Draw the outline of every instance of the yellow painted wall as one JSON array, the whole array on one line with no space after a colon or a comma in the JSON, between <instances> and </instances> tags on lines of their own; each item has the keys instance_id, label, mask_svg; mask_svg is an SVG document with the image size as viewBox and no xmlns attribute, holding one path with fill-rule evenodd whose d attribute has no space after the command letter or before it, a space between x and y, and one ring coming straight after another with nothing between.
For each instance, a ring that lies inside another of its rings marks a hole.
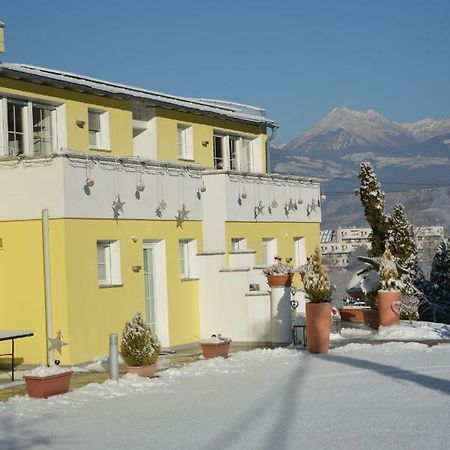
<instances>
[{"instance_id":1,"label":"yellow painted wall","mask_svg":"<svg viewBox=\"0 0 450 450\"><path fill-rule=\"evenodd\" d=\"M320 243L320 223L286 223L256 222L252 223L246 222L227 222L226 227L226 235L227 253L231 252L231 239L238 237L247 238L247 249L256 250L256 264L263 264L262 243L262 238L277 238L278 253L283 259L288 258L294 259L294 237L305 237L306 254L311 255Z\"/></svg>"},{"instance_id":2,"label":"yellow painted wall","mask_svg":"<svg viewBox=\"0 0 450 450\"><path fill-rule=\"evenodd\" d=\"M70 150L81 151L86 151L89 147L88 118L88 107L109 112L110 144L111 148L106 154L129 156L133 155L132 128L132 111L131 102L93 95L54 87L0 77L0 95L3 93L10 96L22 97L33 100L33 99L56 104L56 105L65 104L66 108L67 145ZM80 128L76 123L77 119L85 122L84 128Z\"/></svg>"},{"instance_id":3,"label":"yellow painted wall","mask_svg":"<svg viewBox=\"0 0 450 450\"><path fill-rule=\"evenodd\" d=\"M201 222L192 221L184 222L183 229L177 228L174 221L155 222L132 220L108 220L50 219L50 232L52 292L53 334L60 329L69 346L64 346L61 358L61 364L72 364L90 360L108 353L109 333L121 334L125 323L136 311L145 314L143 270L137 273L132 271L131 265L143 265L142 248L144 239L166 239L166 249L169 331L170 345L188 344L199 340L198 280L181 280L179 270L179 258L178 239L197 239L198 251L202 250ZM28 221L0 222L0 234L4 248L0 252L0 329L32 329L36 336L16 341L16 356L24 359L24 363L37 364L46 363L44 278L43 274L42 229L40 220ZM121 246L121 262L122 286L104 288L98 287L96 242L103 239L119 239ZM0 353L9 352L10 342L0 344ZM132 241L131 236L140 236L136 243Z\"/></svg>"},{"instance_id":4,"label":"yellow painted wall","mask_svg":"<svg viewBox=\"0 0 450 450\"><path fill-rule=\"evenodd\" d=\"M158 160L179 161L177 153L177 124L180 123L193 126L194 150L194 161L199 164L208 167L213 167L213 134L214 130L218 130L230 133L237 133L250 136L256 138L261 135L262 139L263 167L266 167L266 157L265 153L266 137L266 129L255 125L249 125L224 119L216 118L172 110L157 108L157 136ZM202 141L209 141L206 147L202 145Z\"/></svg>"},{"instance_id":5,"label":"yellow painted wall","mask_svg":"<svg viewBox=\"0 0 450 450\"><path fill-rule=\"evenodd\" d=\"M46 361L45 332L45 308L42 249L42 229L40 220L17 222L0 222L0 237L3 241L3 248L0 252L0 329L5 330L31 329L35 336L17 340L15 347L16 358L22 358L27 362L41 363ZM0 353L10 352L10 341L0 343Z\"/></svg>"},{"instance_id":6,"label":"yellow painted wall","mask_svg":"<svg viewBox=\"0 0 450 450\"><path fill-rule=\"evenodd\" d=\"M201 250L201 222L190 221L183 224L183 229L177 228L174 221L155 221L119 220L117 223L111 220L84 220L71 219L63 221L66 235L69 332L71 347L71 362L81 362L108 353L108 337L110 333L122 333L125 322L130 319L135 312L145 313L143 270L137 273L132 271L131 265L143 265L142 253L143 239L166 240L166 250L169 327L170 345L191 343L198 339L199 331L198 281L181 281L179 270L179 260L178 239L197 239L198 246ZM97 285L97 264L96 241L103 239L120 240L122 286L102 288ZM130 236L139 236L138 242L133 242Z\"/></svg>"}]
</instances>

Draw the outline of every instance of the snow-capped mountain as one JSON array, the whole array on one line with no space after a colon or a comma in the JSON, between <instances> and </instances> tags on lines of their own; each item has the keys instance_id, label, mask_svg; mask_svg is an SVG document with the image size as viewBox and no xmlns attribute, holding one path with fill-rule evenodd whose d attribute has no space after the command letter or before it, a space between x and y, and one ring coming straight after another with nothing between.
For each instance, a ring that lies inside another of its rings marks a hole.
<instances>
[{"instance_id":1,"label":"snow-capped mountain","mask_svg":"<svg viewBox=\"0 0 450 450\"><path fill-rule=\"evenodd\" d=\"M358 184L357 174L360 162L366 160L371 162L385 191L403 191L409 189L421 190L449 186L450 158L450 119L442 120L425 119L414 123L401 123L395 122L370 109L366 111L356 111L343 107L332 110L310 129L287 144L271 149L271 171L306 176L319 176L328 180L324 184L325 192L351 192ZM425 214L429 210L424 203L420 209L416 203L416 218L421 224L434 223L434 218ZM327 209L333 210L330 205L324 205L323 224L331 225L334 219L344 221L342 214L339 219L325 216ZM450 195L439 196L443 208L450 210ZM342 195L339 198L342 211L346 209ZM358 220L353 215L352 222L364 221L363 217ZM354 210L354 205L349 203L347 211ZM424 218L419 216L424 210ZM450 216L446 225L450 226ZM330 195L330 204L334 201ZM426 196L429 202L430 195Z\"/></svg>"},{"instance_id":2,"label":"snow-capped mountain","mask_svg":"<svg viewBox=\"0 0 450 450\"><path fill-rule=\"evenodd\" d=\"M398 147L415 143L416 139L409 129L391 121L372 109L365 111L356 111L343 107L334 109L309 130L288 144L286 148L300 148L304 151L308 152L316 149L341 150L358 147L363 149L374 146L381 147Z\"/></svg>"}]
</instances>

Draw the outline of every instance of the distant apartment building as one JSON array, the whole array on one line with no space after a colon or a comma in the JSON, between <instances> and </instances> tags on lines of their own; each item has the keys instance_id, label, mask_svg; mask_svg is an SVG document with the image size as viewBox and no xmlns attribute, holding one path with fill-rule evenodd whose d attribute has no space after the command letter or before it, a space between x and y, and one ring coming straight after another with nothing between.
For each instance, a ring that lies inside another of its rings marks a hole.
<instances>
[{"instance_id":1,"label":"distant apartment building","mask_svg":"<svg viewBox=\"0 0 450 450\"><path fill-rule=\"evenodd\" d=\"M367 227L352 227L346 228L340 227L335 230L321 230L321 243L320 243L322 254L330 266L337 268L343 268L347 267L350 254L358 247L363 246L369 249L370 245L371 228ZM417 246L419 252L429 249L435 249L440 241L444 238L444 226L420 226L415 228L415 234Z\"/></svg>"}]
</instances>

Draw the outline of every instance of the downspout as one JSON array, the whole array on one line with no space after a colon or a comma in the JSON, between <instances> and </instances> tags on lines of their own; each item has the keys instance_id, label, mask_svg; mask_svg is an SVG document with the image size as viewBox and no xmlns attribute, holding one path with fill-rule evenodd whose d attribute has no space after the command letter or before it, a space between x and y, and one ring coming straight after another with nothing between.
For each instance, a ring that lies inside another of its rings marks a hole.
<instances>
[{"instance_id":1,"label":"downspout","mask_svg":"<svg viewBox=\"0 0 450 450\"><path fill-rule=\"evenodd\" d=\"M271 127L271 131L270 136L268 136L266 143L266 173L271 173L271 169L270 148L270 142L274 139L276 135L276 131L279 127L276 125L272 126Z\"/></svg>"},{"instance_id":2,"label":"downspout","mask_svg":"<svg viewBox=\"0 0 450 450\"><path fill-rule=\"evenodd\" d=\"M52 350L48 350L48 346L49 338L53 336L52 306L51 283L50 251L49 232L49 219L48 210L44 209L42 212L42 237L43 249L44 271L44 284L45 306L46 344L46 359L47 366L50 366L50 362L52 358Z\"/></svg>"}]
</instances>

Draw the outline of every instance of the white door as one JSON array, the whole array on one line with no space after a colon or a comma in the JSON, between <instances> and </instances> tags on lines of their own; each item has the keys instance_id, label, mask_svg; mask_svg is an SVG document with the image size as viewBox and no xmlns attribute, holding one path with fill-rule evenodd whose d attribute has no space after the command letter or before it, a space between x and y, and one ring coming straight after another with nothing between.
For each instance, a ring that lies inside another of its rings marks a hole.
<instances>
[{"instance_id":1,"label":"white door","mask_svg":"<svg viewBox=\"0 0 450 450\"><path fill-rule=\"evenodd\" d=\"M154 267L153 246L150 246L143 249L144 289L144 298L146 313L146 322L150 325L152 332L156 333L155 297L155 290Z\"/></svg>"},{"instance_id":2,"label":"white door","mask_svg":"<svg viewBox=\"0 0 450 450\"><path fill-rule=\"evenodd\" d=\"M163 347L169 346L168 302L167 293L167 277L166 272L165 241L144 241L143 252L144 297L146 322L150 325L152 332L156 333Z\"/></svg>"}]
</instances>

